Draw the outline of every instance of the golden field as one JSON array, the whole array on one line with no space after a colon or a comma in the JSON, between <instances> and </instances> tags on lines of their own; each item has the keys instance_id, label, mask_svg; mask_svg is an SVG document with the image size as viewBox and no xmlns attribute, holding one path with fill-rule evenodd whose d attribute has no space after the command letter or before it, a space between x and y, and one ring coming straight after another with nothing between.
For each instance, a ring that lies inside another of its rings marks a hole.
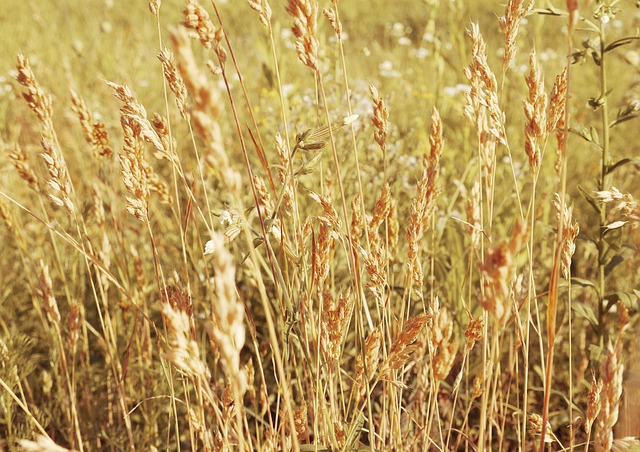
<instances>
[{"instance_id":1,"label":"golden field","mask_svg":"<svg viewBox=\"0 0 640 452\"><path fill-rule=\"evenodd\" d=\"M629 0L476 2L439 0L359 1L266 0L30 1L8 0L0 15L0 243L0 450L597 450L640 450L640 394L637 334L640 288L637 115L640 108L640 4Z\"/></svg>"}]
</instances>

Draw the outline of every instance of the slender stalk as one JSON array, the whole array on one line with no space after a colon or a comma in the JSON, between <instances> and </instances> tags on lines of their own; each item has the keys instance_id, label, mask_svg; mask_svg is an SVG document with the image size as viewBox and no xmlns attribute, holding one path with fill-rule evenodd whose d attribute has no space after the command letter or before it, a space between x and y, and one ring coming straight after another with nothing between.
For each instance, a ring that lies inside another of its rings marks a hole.
<instances>
[{"instance_id":1,"label":"slender stalk","mask_svg":"<svg viewBox=\"0 0 640 452\"><path fill-rule=\"evenodd\" d=\"M599 68L600 90L599 97L601 116L602 138L600 145L601 149L600 176L598 182L598 190L603 191L608 190L611 185L611 179L607 174L607 169L610 162L610 140L608 102L607 98L608 94L606 45L606 36L605 32L604 21L600 20L599 36L600 40L600 63ZM607 203L599 203L599 226L597 247L598 251L598 332L601 347L604 343L605 327L605 313L606 276L605 269L607 248L605 238L607 215Z\"/></svg>"}]
</instances>

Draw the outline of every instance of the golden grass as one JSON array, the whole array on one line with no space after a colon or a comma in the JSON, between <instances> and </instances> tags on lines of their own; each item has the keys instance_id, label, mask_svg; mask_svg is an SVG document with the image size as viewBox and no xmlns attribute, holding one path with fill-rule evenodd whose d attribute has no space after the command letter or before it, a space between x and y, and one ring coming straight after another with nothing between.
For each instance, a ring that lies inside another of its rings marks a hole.
<instances>
[{"instance_id":1,"label":"golden grass","mask_svg":"<svg viewBox=\"0 0 640 452\"><path fill-rule=\"evenodd\" d=\"M631 6L599 0L579 6L574 0L546 10L531 1L509 0L502 11L482 2L357 2L290 0L281 5L266 0L158 1L124 7L108 0L93 0L84 7L16 4L16 18L6 28L16 36L0 52L0 69L15 80L2 79L0 105L0 211L3 251L0 266L0 450L607 450L640 446L632 429L634 361L638 351L625 352L638 318L640 222L637 187L638 157L633 145L634 119L640 109L633 63L639 40L631 33L640 18ZM64 17L51 40L46 17Z\"/></svg>"}]
</instances>

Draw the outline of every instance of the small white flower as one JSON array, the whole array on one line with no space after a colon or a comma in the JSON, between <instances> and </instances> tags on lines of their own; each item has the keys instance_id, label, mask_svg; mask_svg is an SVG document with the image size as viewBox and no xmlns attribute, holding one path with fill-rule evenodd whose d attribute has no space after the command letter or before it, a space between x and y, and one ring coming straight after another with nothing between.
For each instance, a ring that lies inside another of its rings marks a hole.
<instances>
[{"instance_id":1,"label":"small white flower","mask_svg":"<svg viewBox=\"0 0 640 452\"><path fill-rule=\"evenodd\" d=\"M231 214L228 210L224 210L220 215L220 220L219 220L222 225L230 225L233 221L232 215Z\"/></svg>"},{"instance_id":2,"label":"small white flower","mask_svg":"<svg viewBox=\"0 0 640 452\"><path fill-rule=\"evenodd\" d=\"M206 255L213 254L215 250L215 242L212 240L210 240L206 242L204 251L204 255Z\"/></svg>"},{"instance_id":3,"label":"small white flower","mask_svg":"<svg viewBox=\"0 0 640 452\"><path fill-rule=\"evenodd\" d=\"M607 225L605 228L608 231L621 228L622 227L628 222L626 221L616 221Z\"/></svg>"},{"instance_id":4,"label":"small white flower","mask_svg":"<svg viewBox=\"0 0 640 452\"><path fill-rule=\"evenodd\" d=\"M358 114L353 114L349 116L348 116L343 119L344 124L347 125L348 125L357 120L359 116Z\"/></svg>"}]
</instances>

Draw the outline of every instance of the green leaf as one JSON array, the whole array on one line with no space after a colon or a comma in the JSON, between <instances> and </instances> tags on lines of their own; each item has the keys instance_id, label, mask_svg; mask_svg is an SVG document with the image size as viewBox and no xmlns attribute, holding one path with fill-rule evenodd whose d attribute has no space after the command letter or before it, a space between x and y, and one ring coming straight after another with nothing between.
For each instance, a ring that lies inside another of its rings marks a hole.
<instances>
[{"instance_id":1,"label":"green leaf","mask_svg":"<svg viewBox=\"0 0 640 452\"><path fill-rule=\"evenodd\" d=\"M621 116L620 116L610 123L609 128L612 128L617 125L625 122L635 118L639 115L636 114L629 114Z\"/></svg>"},{"instance_id":2,"label":"green leaf","mask_svg":"<svg viewBox=\"0 0 640 452\"><path fill-rule=\"evenodd\" d=\"M593 344L589 346L590 356L590 361L595 362L601 362L602 357L604 356L605 352L602 348L594 344Z\"/></svg>"},{"instance_id":3,"label":"green leaf","mask_svg":"<svg viewBox=\"0 0 640 452\"><path fill-rule=\"evenodd\" d=\"M592 196L591 191L586 189L579 185L578 184L578 188L581 193L593 208L598 215L600 212L600 207L597 200Z\"/></svg>"},{"instance_id":4,"label":"green leaf","mask_svg":"<svg viewBox=\"0 0 640 452\"><path fill-rule=\"evenodd\" d=\"M620 301L628 308L635 308L640 298L640 291L635 290L632 292L616 292L609 294L605 296L609 303L614 304Z\"/></svg>"},{"instance_id":5,"label":"green leaf","mask_svg":"<svg viewBox=\"0 0 640 452\"><path fill-rule=\"evenodd\" d=\"M630 257L635 256L637 251L635 247L631 245L626 244L622 246L617 248L617 253L613 255L608 260L605 266L605 275L609 275L615 268Z\"/></svg>"},{"instance_id":6,"label":"green leaf","mask_svg":"<svg viewBox=\"0 0 640 452\"><path fill-rule=\"evenodd\" d=\"M624 158L607 167L606 174L609 174L621 167L628 164L640 165L640 157L631 157L629 158Z\"/></svg>"},{"instance_id":7,"label":"green leaf","mask_svg":"<svg viewBox=\"0 0 640 452\"><path fill-rule=\"evenodd\" d=\"M592 308L585 304L580 302L573 302L571 305L574 312L587 320L594 326L598 326L598 321L595 313Z\"/></svg>"},{"instance_id":8,"label":"green leaf","mask_svg":"<svg viewBox=\"0 0 640 452\"><path fill-rule=\"evenodd\" d=\"M576 277L572 277L571 279L571 283L578 286L583 287L591 287L595 289L596 288L595 284L591 281L586 279Z\"/></svg>"},{"instance_id":9,"label":"green leaf","mask_svg":"<svg viewBox=\"0 0 640 452\"><path fill-rule=\"evenodd\" d=\"M635 40L636 40L640 39L640 37L634 36L636 37L629 37L621 38L611 43L605 47L604 52L609 52L619 47L630 44L631 43Z\"/></svg>"}]
</instances>

